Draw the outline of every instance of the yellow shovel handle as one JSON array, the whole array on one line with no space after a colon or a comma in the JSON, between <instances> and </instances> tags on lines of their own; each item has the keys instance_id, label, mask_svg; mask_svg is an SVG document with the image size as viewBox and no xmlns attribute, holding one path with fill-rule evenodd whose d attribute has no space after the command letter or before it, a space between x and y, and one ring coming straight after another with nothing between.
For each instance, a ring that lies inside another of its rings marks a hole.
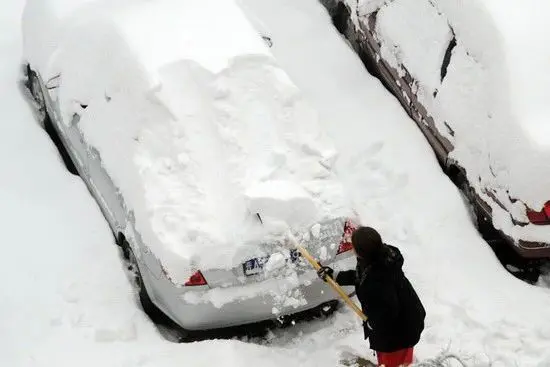
<instances>
[{"instance_id":1,"label":"yellow shovel handle","mask_svg":"<svg viewBox=\"0 0 550 367\"><path fill-rule=\"evenodd\" d=\"M331 277L327 275L326 280L327 282L332 288L344 301L363 321L367 321L367 317L357 305L350 299L346 293L338 283ZM301 255L310 263L313 268L317 271L322 267L316 260L306 249L299 245L294 235L290 233L289 236L291 242L293 246L297 248Z\"/></svg>"}]
</instances>

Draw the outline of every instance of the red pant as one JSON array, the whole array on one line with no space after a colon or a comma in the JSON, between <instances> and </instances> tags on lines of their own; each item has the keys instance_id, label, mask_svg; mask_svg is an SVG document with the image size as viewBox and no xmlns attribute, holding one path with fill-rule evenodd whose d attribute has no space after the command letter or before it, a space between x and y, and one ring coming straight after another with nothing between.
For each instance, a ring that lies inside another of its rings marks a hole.
<instances>
[{"instance_id":1,"label":"red pant","mask_svg":"<svg viewBox=\"0 0 550 367\"><path fill-rule=\"evenodd\" d=\"M408 348L392 352L377 352L378 364L379 366L390 367L394 367L409 366L413 361L413 348Z\"/></svg>"}]
</instances>

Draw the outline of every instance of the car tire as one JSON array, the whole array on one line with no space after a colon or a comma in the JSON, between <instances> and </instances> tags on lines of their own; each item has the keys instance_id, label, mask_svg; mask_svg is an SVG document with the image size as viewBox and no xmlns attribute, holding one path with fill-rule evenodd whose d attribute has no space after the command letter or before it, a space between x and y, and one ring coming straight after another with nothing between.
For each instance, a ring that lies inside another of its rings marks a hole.
<instances>
[{"instance_id":1,"label":"car tire","mask_svg":"<svg viewBox=\"0 0 550 367\"><path fill-rule=\"evenodd\" d=\"M477 229L480 229L480 224L483 217L477 207L476 203L477 199L475 191L471 186L468 181L465 174L461 169L453 165L447 168L447 174L451 180L459 190L466 205L471 218Z\"/></svg>"},{"instance_id":2,"label":"car tire","mask_svg":"<svg viewBox=\"0 0 550 367\"><path fill-rule=\"evenodd\" d=\"M144 311L151 319L154 323L160 322L163 317L166 317L162 311L153 303L148 293L144 283L136 256L128 244L126 242L123 247L128 256L127 269L129 271L133 288L136 290L140 303Z\"/></svg>"},{"instance_id":3,"label":"car tire","mask_svg":"<svg viewBox=\"0 0 550 367\"><path fill-rule=\"evenodd\" d=\"M480 220L479 211L476 207L476 196L475 191L470 185L468 181L465 178L461 179L459 188L467 204L469 213L473 221L477 228L479 228Z\"/></svg>"},{"instance_id":4,"label":"car tire","mask_svg":"<svg viewBox=\"0 0 550 367\"><path fill-rule=\"evenodd\" d=\"M136 291L142 308L148 317L157 325L162 325L170 329L170 333L176 342L190 342L194 341L190 333L177 324L171 319L160 309L153 302L148 293L143 280L137 259L133 251L127 242L125 240L122 244L122 250L124 258L127 260L127 268L130 274L132 285Z\"/></svg>"},{"instance_id":5,"label":"car tire","mask_svg":"<svg viewBox=\"0 0 550 367\"><path fill-rule=\"evenodd\" d=\"M56 129L55 128L46 108L44 95L40 86L40 81L35 72L30 69L28 70L29 88L32 96L37 106L37 116L39 123L46 131L56 146L67 170L74 175L79 175L78 171L68 152L63 144L61 139Z\"/></svg>"}]
</instances>

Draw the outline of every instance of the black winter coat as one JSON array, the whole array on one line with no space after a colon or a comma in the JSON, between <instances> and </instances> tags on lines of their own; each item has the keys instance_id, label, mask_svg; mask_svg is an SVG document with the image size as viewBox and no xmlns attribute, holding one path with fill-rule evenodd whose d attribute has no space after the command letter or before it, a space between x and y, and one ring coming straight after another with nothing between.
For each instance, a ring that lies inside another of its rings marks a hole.
<instances>
[{"instance_id":1,"label":"black winter coat","mask_svg":"<svg viewBox=\"0 0 550 367\"><path fill-rule=\"evenodd\" d=\"M357 269L338 273L335 280L341 285L355 285L357 296L368 319L364 325L365 339L369 337L371 349L382 352L391 352L415 346L418 342L424 328L425 310L418 296L402 270L404 259L400 252L396 247L385 245L379 255L368 264L358 262Z\"/></svg>"}]
</instances>

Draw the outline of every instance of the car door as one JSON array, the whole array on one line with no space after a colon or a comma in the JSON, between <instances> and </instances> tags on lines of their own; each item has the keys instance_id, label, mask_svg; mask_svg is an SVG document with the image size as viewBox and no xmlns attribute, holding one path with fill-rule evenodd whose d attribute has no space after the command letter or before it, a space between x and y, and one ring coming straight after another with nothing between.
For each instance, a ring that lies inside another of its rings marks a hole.
<instances>
[{"instance_id":1,"label":"car door","mask_svg":"<svg viewBox=\"0 0 550 367\"><path fill-rule=\"evenodd\" d=\"M45 83L45 87L46 95L49 101L47 105L50 118L58 134L61 138L62 142L81 176L85 177L87 174L87 168L85 163L86 159L86 155L78 136L72 128L74 120L79 118L79 114L75 112L67 114L62 113L63 109L60 100L60 95L63 88L63 79L60 73L49 78Z\"/></svg>"},{"instance_id":2,"label":"car door","mask_svg":"<svg viewBox=\"0 0 550 367\"><path fill-rule=\"evenodd\" d=\"M46 85L53 109L50 113L58 131L64 138L65 145L83 180L96 200L114 233L121 232L124 227L125 219L124 206L117 189L101 166L100 154L93 146L87 143L80 127L81 118L88 112L88 102L75 96L69 100L60 99L64 91L63 75L60 74L50 80Z\"/></svg>"},{"instance_id":3,"label":"car door","mask_svg":"<svg viewBox=\"0 0 550 367\"><path fill-rule=\"evenodd\" d=\"M133 123L133 117L140 114L136 112L129 113L126 118L121 118L118 114L121 108L139 110L135 104L117 104L121 96L111 103L111 97L106 96L98 98L83 110L81 118L74 118L72 125L74 133L86 154L86 165L88 185L99 204L115 235L122 232L131 244L135 254L141 258L153 276L158 278L161 274L162 269L158 260L153 254L148 244L143 243L135 224L135 219L131 204L127 205L125 196L116 181L116 174L121 174L120 170L128 169L127 173L135 173L131 160L132 154L123 158L120 154L121 139L130 139L134 141L129 128ZM97 141L99 134L102 141ZM136 176L136 180L140 179Z\"/></svg>"},{"instance_id":4,"label":"car door","mask_svg":"<svg viewBox=\"0 0 550 367\"><path fill-rule=\"evenodd\" d=\"M80 115L76 113L71 122L71 134L78 145L78 151L85 155L84 160L85 170L87 175L88 185L99 204L114 233L124 233L126 222L126 210L124 200L122 195L103 165L101 154L98 149L87 141L80 125Z\"/></svg>"}]
</instances>

